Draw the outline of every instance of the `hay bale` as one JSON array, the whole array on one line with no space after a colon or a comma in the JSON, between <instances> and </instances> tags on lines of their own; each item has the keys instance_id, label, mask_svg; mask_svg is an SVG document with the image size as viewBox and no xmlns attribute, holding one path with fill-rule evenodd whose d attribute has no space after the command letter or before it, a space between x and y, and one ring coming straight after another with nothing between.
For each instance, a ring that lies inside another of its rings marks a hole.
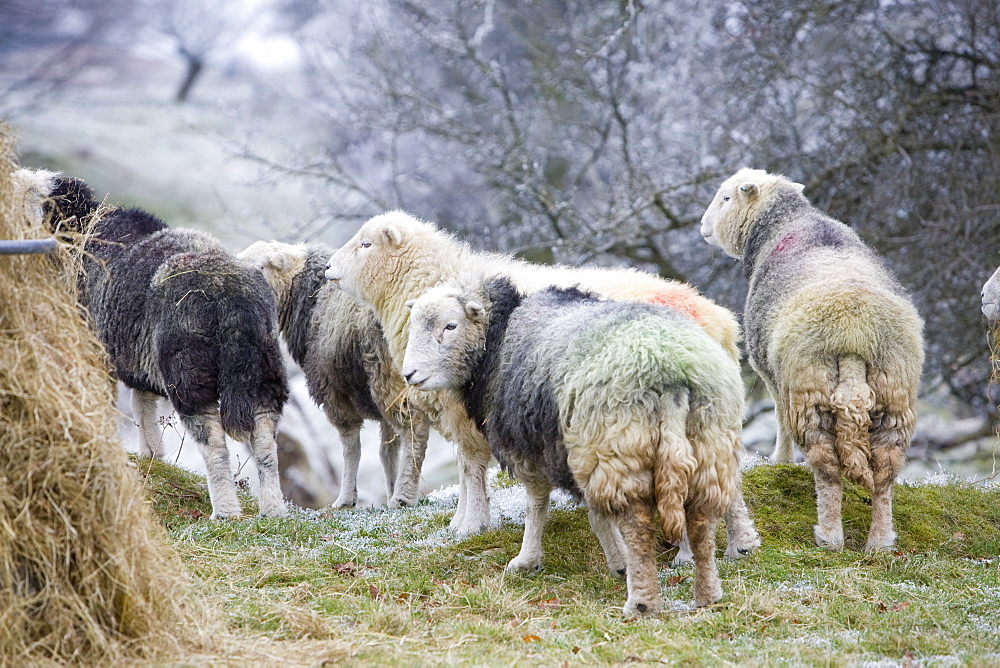
<instances>
[{"instance_id":1,"label":"hay bale","mask_svg":"<svg viewBox=\"0 0 1000 668\"><path fill-rule=\"evenodd\" d=\"M207 606L195 597L188 577L145 502L136 471L129 464L118 435L113 384L102 348L83 320L75 295L75 254L63 244L53 256L0 256L0 666L44 662L120 663L197 652L217 625ZM11 129L0 123L0 240L45 237L43 230L28 228L22 203L14 201L9 176L16 166Z\"/></svg>"}]
</instances>

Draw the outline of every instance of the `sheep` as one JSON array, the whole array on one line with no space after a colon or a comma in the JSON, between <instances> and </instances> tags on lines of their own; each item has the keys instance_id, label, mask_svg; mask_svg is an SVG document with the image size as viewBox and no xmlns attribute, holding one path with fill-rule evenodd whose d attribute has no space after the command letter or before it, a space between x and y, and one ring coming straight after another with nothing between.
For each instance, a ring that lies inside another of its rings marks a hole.
<instances>
[{"instance_id":1,"label":"sheep","mask_svg":"<svg viewBox=\"0 0 1000 668\"><path fill-rule=\"evenodd\" d=\"M326 276L356 300L372 308L383 329L394 364L400 370L407 340L409 311L404 304L438 283L456 278L467 270L486 269L509 276L520 290L528 294L554 284L563 287L578 286L606 298L648 302L672 306L704 328L734 360L739 359L739 326L732 313L700 295L693 287L630 269L574 268L533 264L495 253L474 251L468 244L404 212L391 211L369 219L351 240L331 256ZM447 393L426 392L412 395L412 400L429 414L445 437L457 444L459 464L459 502L450 526L461 534L472 534L488 526L489 512L484 473L491 454L488 442L457 400ZM726 518L728 547L725 555L734 560L752 552L760 543L739 488ZM690 552L684 544L678 555L678 562L690 561Z\"/></svg>"},{"instance_id":2,"label":"sheep","mask_svg":"<svg viewBox=\"0 0 1000 668\"><path fill-rule=\"evenodd\" d=\"M381 428L380 458L386 478L388 506L397 507L415 505L419 492L419 476L426 450L429 427L427 416L410 408L403 398L406 385L392 365L382 332L370 309L362 307L324 278L324 272L332 249L324 244L291 244L258 241L237 254L237 258L261 269L276 297L281 331L291 357L303 369L310 395L323 410L340 435L345 466L340 491L334 507L355 507L357 500L357 476L360 459L360 431L365 419L379 421Z\"/></svg>"},{"instance_id":3,"label":"sheep","mask_svg":"<svg viewBox=\"0 0 1000 668\"><path fill-rule=\"evenodd\" d=\"M1000 269L997 269L987 281L984 285L982 291L982 311L988 320L993 321L1000 320Z\"/></svg>"},{"instance_id":4,"label":"sheep","mask_svg":"<svg viewBox=\"0 0 1000 668\"><path fill-rule=\"evenodd\" d=\"M797 444L813 471L817 497L818 523L814 528L815 543L835 551L844 548L841 512L842 476L863 486L872 496L872 519L866 545L868 551L890 549L896 538L892 520L892 486L905 460L915 424L915 404L923 362L922 320L905 291L877 255L849 227L812 207L797 183L760 170L742 169L722 184L701 220L701 233L707 241L742 261L749 287L743 316L749 362L764 380L775 401L778 425L775 460L790 461Z\"/></svg>"},{"instance_id":5,"label":"sheep","mask_svg":"<svg viewBox=\"0 0 1000 668\"><path fill-rule=\"evenodd\" d=\"M248 443L259 472L259 508L261 517L279 517L288 514L279 483L275 433L289 390L277 332L277 312L272 291L259 270L235 259L212 236L199 231L171 228L155 216L139 209L100 207L86 182L53 172L20 170L15 175L27 211L38 224L47 224L54 233L83 236L83 256L78 282L78 297L107 352L116 377L131 391L133 412L140 434L140 456L153 457L161 454L155 402L166 396L202 453L205 462L213 519L236 517L242 514L230 466L226 435Z\"/></svg>"},{"instance_id":6,"label":"sheep","mask_svg":"<svg viewBox=\"0 0 1000 668\"><path fill-rule=\"evenodd\" d=\"M521 552L506 566L508 571L534 571L542 566L541 534L552 487L564 488L586 501L590 522L601 543L611 571L626 576L628 594L624 615L655 614L661 607L656 565L653 514L658 511L665 540L677 542L687 528L695 563L694 601L698 607L713 604L723 596L713 554L715 527L737 491L744 394L739 364L701 328L674 309L637 302L603 301L576 288L548 288L526 296L504 275L440 284L409 303L412 319L401 373L410 385L418 389L456 392L469 418L483 431L494 454L504 468L526 485L528 501Z\"/></svg>"}]
</instances>

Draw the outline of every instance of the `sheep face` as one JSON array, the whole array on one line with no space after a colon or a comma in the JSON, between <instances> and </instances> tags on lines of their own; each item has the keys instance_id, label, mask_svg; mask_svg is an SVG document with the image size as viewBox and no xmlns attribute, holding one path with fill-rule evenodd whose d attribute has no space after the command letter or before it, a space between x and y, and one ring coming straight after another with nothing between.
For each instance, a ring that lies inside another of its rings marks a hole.
<instances>
[{"instance_id":1,"label":"sheep face","mask_svg":"<svg viewBox=\"0 0 1000 668\"><path fill-rule=\"evenodd\" d=\"M361 304L372 306L377 291L385 279L380 277L395 275L394 269L403 251L405 238L404 232L390 213L370 218L348 242L331 256L325 275L327 279L336 282L339 288Z\"/></svg>"},{"instance_id":2,"label":"sheep face","mask_svg":"<svg viewBox=\"0 0 1000 668\"><path fill-rule=\"evenodd\" d=\"M294 245L273 241L267 242L258 240L237 255L238 259L260 269L281 303L285 300L290 292L295 277L299 275L305 267L308 253L305 245Z\"/></svg>"},{"instance_id":3,"label":"sheep face","mask_svg":"<svg viewBox=\"0 0 1000 668\"><path fill-rule=\"evenodd\" d=\"M402 374L409 385L422 390L457 389L467 384L472 372L472 353L483 348L486 334L487 317L483 304L478 300L465 297L457 290L449 286L440 286L428 291L418 299L406 302L411 311L408 342L402 365Z\"/></svg>"},{"instance_id":4,"label":"sheep face","mask_svg":"<svg viewBox=\"0 0 1000 668\"><path fill-rule=\"evenodd\" d=\"M58 173L42 170L19 169L13 173L11 179L14 190L15 201L22 200L25 217L32 226L42 226L45 221L44 202L49 196L54 186L54 180Z\"/></svg>"},{"instance_id":5,"label":"sheep face","mask_svg":"<svg viewBox=\"0 0 1000 668\"><path fill-rule=\"evenodd\" d=\"M982 313L990 320L1000 320L1000 269L998 269L985 284L982 291Z\"/></svg>"},{"instance_id":6,"label":"sheep face","mask_svg":"<svg viewBox=\"0 0 1000 668\"><path fill-rule=\"evenodd\" d=\"M741 259L751 227L773 193L782 185L786 185L801 193L804 186L792 182L779 175L773 175L761 170L743 168L723 183L717 192L702 218L700 232L707 242L719 247L732 257Z\"/></svg>"}]
</instances>

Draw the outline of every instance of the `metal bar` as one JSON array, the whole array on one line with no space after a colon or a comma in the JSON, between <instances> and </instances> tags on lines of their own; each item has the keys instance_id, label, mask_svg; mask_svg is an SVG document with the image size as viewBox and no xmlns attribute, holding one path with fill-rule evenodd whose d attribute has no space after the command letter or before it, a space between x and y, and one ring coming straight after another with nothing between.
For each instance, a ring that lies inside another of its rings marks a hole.
<instances>
[{"instance_id":1,"label":"metal bar","mask_svg":"<svg viewBox=\"0 0 1000 668\"><path fill-rule=\"evenodd\" d=\"M38 254L49 253L56 249L58 243L56 239L52 238L44 239L20 240L0 240L0 255L29 254Z\"/></svg>"}]
</instances>

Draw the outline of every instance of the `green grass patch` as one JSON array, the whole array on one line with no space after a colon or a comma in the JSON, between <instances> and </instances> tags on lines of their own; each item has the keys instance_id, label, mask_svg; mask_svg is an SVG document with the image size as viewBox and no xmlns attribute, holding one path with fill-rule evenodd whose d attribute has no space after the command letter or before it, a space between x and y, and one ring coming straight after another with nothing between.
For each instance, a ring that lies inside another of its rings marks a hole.
<instances>
[{"instance_id":1,"label":"green grass patch","mask_svg":"<svg viewBox=\"0 0 1000 668\"><path fill-rule=\"evenodd\" d=\"M212 521L203 480L168 465L138 461L152 506L203 592L223 609L232 633L268 645L266 655L297 663L421 665L467 663L475 665L665 663L704 665L818 664L849 665L871 662L989 664L1000 662L1000 487L953 482L941 485L897 485L895 499L897 550L871 555L856 550L865 543L871 501L862 489L848 485L843 512L848 549L836 554L812 545L815 504L811 474L801 465L761 465L744 472L745 496L764 543L760 551L738 562L718 561L726 597L710 609L691 609L693 570L669 567L672 550L661 553L661 590L668 609L656 619L622 620L620 611L626 596L624 583L610 576L583 509L564 503L552 511L544 536L545 569L534 575L505 574L503 567L519 550L522 527L515 520L461 541L446 529L454 501L425 501L410 509L367 508L335 511L296 511L285 519ZM510 482L501 478L495 494L513 492Z\"/></svg>"}]
</instances>

